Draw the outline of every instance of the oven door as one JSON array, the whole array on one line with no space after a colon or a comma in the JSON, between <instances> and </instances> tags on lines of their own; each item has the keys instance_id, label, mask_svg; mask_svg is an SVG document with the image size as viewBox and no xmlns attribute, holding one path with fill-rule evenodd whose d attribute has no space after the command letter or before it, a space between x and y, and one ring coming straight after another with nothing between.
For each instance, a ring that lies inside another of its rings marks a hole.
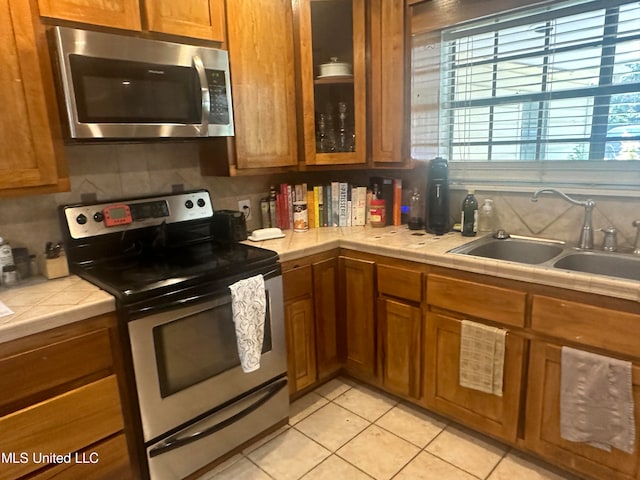
<instances>
[{"instance_id":1,"label":"oven door","mask_svg":"<svg viewBox=\"0 0 640 480\"><path fill-rule=\"evenodd\" d=\"M217 409L224 404L269 382L276 377L286 373L286 359L281 274L271 278L265 277L265 287L267 298L267 310L260 368L250 373L243 373L238 355L234 323L232 318L231 297L228 291L204 302L192 304L133 320L128 323L136 387L139 400L144 439L145 443Z\"/></svg>"}]
</instances>

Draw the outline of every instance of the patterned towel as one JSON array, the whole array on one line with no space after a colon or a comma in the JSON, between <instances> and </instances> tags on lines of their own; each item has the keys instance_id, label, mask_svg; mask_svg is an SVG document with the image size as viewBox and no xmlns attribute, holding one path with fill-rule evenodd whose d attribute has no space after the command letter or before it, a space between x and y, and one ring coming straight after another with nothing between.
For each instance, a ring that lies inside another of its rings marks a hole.
<instances>
[{"instance_id":1,"label":"patterned towel","mask_svg":"<svg viewBox=\"0 0 640 480\"><path fill-rule=\"evenodd\" d=\"M503 377L506 330L501 329L465 320L463 319L461 327L461 340L459 372L459 384L464 387L499 396L503 396Z\"/></svg>"},{"instance_id":2,"label":"patterned towel","mask_svg":"<svg viewBox=\"0 0 640 480\"><path fill-rule=\"evenodd\" d=\"M560 416L561 437L567 440L577 442L584 442L609 452L612 446L629 454L634 453L635 428L634 405L632 387L632 364L628 362L562 346Z\"/></svg>"},{"instance_id":3,"label":"patterned towel","mask_svg":"<svg viewBox=\"0 0 640 480\"><path fill-rule=\"evenodd\" d=\"M235 324L238 351L243 371L248 373L259 369L264 336L264 326L266 310L266 299L263 275L259 275L236 282L230 286L232 301L233 320Z\"/></svg>"}]
</instances>

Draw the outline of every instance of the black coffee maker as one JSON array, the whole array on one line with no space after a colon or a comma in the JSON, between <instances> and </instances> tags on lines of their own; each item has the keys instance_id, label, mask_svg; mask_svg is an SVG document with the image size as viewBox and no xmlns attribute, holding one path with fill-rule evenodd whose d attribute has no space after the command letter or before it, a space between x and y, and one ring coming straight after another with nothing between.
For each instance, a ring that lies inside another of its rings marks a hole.
<instances>
[{"instance_id":1,"label":"black coffee maker","mask_svg":"<svg viewBox=\"0 0 640 480\"><path fill-rule=\"evenodd\" d=\"M449 195L448 172L448 161L438 156L429 162L427 177L426 200L426 231L438 235L443 235L449 231Z\"/></svg>"}]
</instances>

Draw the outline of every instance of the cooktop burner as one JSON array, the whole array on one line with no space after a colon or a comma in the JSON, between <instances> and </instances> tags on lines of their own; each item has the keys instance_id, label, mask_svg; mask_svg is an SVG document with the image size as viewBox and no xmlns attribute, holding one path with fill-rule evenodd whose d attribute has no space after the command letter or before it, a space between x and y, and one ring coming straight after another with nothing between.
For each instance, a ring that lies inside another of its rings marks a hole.
<instances>
[{"instance_id":1,"label":"cooktop burner","mask_svg":"<svg viewBox=\"0 0 640 480\"><path fill-rule=\"evenodd\" d=\"M92 265L77 272L91 281L99 283L101 287L122 299L154 291L158 296L166 288L174 289L188 286L195 283L227 278L268 263L276 263L278 254L271 251L242 244L222 245L215 242L207 242L201 244L191 245L182 249L167 252L162 255L144 255L134 258L112 259Z\"/></svg>"},{"instance_id":2,"label":"cooktop burner","mask_svg":"<svg viewBox=\"0 0 640 480\"><path fill-rule=\"evenodd\" d=\"M239 279L258 274L268 274L278 267L278 256L275 252L239 243L229 243L229 227L212 222L214 213L209 192L204 189L134 199L123 199L107 202L61 206L59 212L71 271L102 288L115 296L119 307L142 303L165 304L174 300L179 301L224 288Z\"/></svg>"}]
</instances>

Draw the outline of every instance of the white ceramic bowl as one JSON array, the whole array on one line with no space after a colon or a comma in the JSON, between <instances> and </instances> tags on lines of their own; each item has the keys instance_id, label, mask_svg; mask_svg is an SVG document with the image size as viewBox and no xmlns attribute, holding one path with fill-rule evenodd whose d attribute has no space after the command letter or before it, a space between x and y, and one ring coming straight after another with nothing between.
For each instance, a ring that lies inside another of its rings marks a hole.
<instances>
[{"instance_id":1,"label":"white ceramic bowl","mask_svg":"<svg viewBox=\"0 0 640 480\"><path fill-rule=\"evenodd\" d=\"M331 57L331 61L329 63L321 64L319 66L319 77L343 76L347 76L352 74L352 68L351 64L343 62L338 62L338 57Z\"/></svg>"}]
</instances>

